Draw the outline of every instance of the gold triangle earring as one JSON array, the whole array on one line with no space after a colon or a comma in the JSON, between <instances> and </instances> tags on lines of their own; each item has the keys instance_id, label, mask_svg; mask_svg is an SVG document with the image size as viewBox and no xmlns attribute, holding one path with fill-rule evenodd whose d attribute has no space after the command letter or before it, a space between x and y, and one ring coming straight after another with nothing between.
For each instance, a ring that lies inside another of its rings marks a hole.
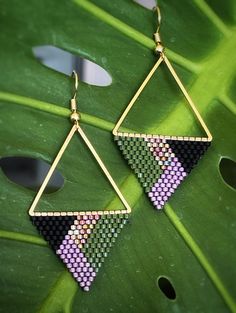
<instances>
[{"instance_id":1,"label":"gold triangle earring","mask_svg":"<svg viewBox=\"0 0 236 313\"><path fill-rule=\"evenodd\" d=\"M73 124L71 129L58 153L33 201L29 210L29 214L33 223L41 234L68 269L84 291L88 292L102 264L106 258L118 235L128 220L131 209L103 162L79 124L80 118L80 114L77 112L76 97L78 86L78 74L73 70L73 74L75 81L75 93L71 100L71 114L70 118ZM35 209L48 183L62 156L75 133L78 133L82 138L85 144L96 160L98 164L118 196L125 209L112 211L95 211L73 212L62 211L40 212L35 212Z\"/></svg>"},{"instance_id":2,"label":"gold triangle earring","mask_svg":"<svg viewBox=\"0 0 236 313\"><path fill-rule=\"evenodd\" d=\"M162 209L171 196L184 179L188 176L191 171L208 148L212 140L212 136L208 128L184 86L167 57L164 50L160 36L161 14L160 9L158 6L153 9L157 12L158 24L157 30L154 34L154 40L156 44L155 53L160 56L157 61L135 94L119 119L113 130L114 139L117 143L119 148L131 167L134 171L142 186L147 195L156 209ZM166 66L181 91L186 99L189 105L206 134L206 137L170 136L154 134L131 133L119 131L119 129L138 98L158 68L162 64Z\"/></svg>"}]
</instances>

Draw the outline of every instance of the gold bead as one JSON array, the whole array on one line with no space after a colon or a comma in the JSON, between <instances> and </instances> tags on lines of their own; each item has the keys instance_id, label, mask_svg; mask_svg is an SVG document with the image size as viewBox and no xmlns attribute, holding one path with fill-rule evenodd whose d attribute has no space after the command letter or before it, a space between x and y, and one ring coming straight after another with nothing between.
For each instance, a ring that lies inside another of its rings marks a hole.
<instances>
[{"instance_id":1,"label":"gold bead","mask_svg":"<svg viewBox=\"0 0 236 313\"><path fill-rule=\"evenodd\" d=\"M70 116L71 121L74 122L78 122L80 120L80 116L77 112L73 112Z\"/></svg>"},{"instance_id":2,"label":"gold bead","mask_svg":"<svg viewBox=\"0 0 236 313\"><path fill-rule=\"evenodd\" d=\"M164 49L164 48L160 42L158 42L156 47L155 48L155 52L156 54L160 54L163 53Z\"/></svg>"}]
</instances>

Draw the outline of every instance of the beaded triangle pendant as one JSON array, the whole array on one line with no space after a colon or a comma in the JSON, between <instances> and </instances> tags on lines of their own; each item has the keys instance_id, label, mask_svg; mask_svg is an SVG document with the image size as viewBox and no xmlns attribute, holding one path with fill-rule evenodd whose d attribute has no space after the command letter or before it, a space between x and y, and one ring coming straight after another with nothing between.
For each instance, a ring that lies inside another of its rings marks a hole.
<instances>
[{"instance_id":1,"label":"beaded triangle pendant","mask_svg":"<svg viewBox=\"0 0 236 313\"><path fill-rule=\"evenodd\" d=\"M99 156L79 124L79 115L76 111L75 95L71 100L71 104L72 110L71 119L74 124L69 133L51 166L29 210L29 214L32 222L60 259L71 273L80 286L85 291L89 291L92 284L98 272L109 253L119 234L124 226L127 222L131 211L130 207ZM115 191L125 209L112 211L95 211L73 212L35 212L35 209L55 169L75 132L79 133L87 147L94 157ZM78 79L77 74L73 72L76 79L76 91L77 89Z\"/></svg>"},{"instance_id":2,"label":"beaded triangle pendant","mask_svg":"<svg viewBox=\"0 0 236 313\"><path fill-rule=\"evenodd\" d=\"M126 160L135 173L145 192L156 209L162 209L171 196L176 190L181 183L186 178L210 145L212 137L205 123L167 57L164 53L164 49L158 40L157 45L157 50L161 55L129 103L113 130L114 139ZM166 65L169 71L174 78L178 86L184 95L187 101L207 135L207 137L170 136L150 134L132 133L118 131L121 125L137 99L155 72L162 63Z\"/></svg>"}]
</instances>

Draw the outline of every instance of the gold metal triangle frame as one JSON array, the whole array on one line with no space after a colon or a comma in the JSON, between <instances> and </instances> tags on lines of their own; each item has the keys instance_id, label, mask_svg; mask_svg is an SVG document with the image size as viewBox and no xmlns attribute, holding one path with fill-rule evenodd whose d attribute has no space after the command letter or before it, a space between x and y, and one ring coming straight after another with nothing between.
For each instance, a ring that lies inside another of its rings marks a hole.
<instances>
[{"instance_id":1,"label":"gold metal triangle frame","mask_svg":"<svg viewBox=\"0 0 236 313\"><path fill-rule=\"evenodd\" d=\"M106 167L94 148L82 129L76 122L71 129L62 146L59 151L48 172L29 209L29 216L65 216L88 215L93 213L97 213L100 215L113 214L126 214L131 212L131 208L125 199L122 194ZM61 212L57 211L45 212L35 212L35 209L47 185L63 154L71 140L76 131L78 132L96 160L107 178L114 189L119 198L126 209L127 210L103 211L96 211L74 212Z\"/></svg>"},{"instance_id":2,"label":"gold metal triangle frame","mask_svg":"<svg viewBox=\"0 0 236 313\"><path fill-rule=\"evenodd\" d=\"M212 136L209 130L199 112L188 93L181 81L170 62L164 53L165 52L161 52L159 58L143 82L131 100L121 116L115 126L112 133L116 136L129 137L135 137L158 138L178 140L199 141L208 141L208 142L212 141ZM162 62L164 62L172 75L194 113L196 117L200 124L203 128L206 133L207 137L180 136L176 136L156 135L148 134L132 133L120 132L118 131L121 125L131 109L139 96L151 78Z\"/></svg>"}]
</instances>

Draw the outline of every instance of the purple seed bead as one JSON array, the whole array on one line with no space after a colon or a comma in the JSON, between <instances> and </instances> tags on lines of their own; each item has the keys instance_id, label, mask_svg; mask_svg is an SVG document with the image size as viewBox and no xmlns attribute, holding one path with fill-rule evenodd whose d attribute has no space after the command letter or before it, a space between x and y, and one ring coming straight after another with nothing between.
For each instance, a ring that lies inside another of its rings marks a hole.
<instances>
[{"instance_id":1,"label":"purple seed bead","mask_svg":"<svg viewBox=\"0 0 236 313\"><path fill-rule=\"evenodd\" d=\"M89 287L87 286L85 286L84 289L84 291L88 292L89 291Z\"/></svg>"},{"instance_id":2,"label":"purple seed bead","mask_svg":"<svg viewBox=\"0 0 236 313\"><path fill-rule=\"evenodd\" d=\"M74 278L77 278L78 277L78 273L74 272L73 274Z\"/></svg>"}]
</instances>

